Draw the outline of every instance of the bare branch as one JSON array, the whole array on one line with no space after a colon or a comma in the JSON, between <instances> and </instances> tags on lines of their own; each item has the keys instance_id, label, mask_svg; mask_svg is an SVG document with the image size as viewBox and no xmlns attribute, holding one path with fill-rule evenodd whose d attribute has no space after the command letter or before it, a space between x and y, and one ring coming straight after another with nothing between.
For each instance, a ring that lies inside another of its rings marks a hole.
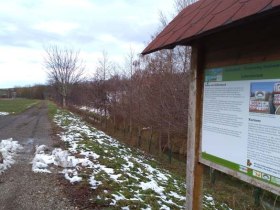
<instances>
[{"instance_id":1,"label":"bare branch","mask_svg":"<svg viewBox=\"0 0 280 210\"><path fill-rule=\"evenodd\" d=\"M71 86L81 81L84 71L84 67L83 63L79 58L79 51L74 51L73 49L61 48L56 45L51 45L45 49L46 55L44 61L44 65L47 70L49 83L56 86L58 93L62 96L63 102L63 106L66 106L66 99L70 92Z\"/></svg>"}]
</instances>

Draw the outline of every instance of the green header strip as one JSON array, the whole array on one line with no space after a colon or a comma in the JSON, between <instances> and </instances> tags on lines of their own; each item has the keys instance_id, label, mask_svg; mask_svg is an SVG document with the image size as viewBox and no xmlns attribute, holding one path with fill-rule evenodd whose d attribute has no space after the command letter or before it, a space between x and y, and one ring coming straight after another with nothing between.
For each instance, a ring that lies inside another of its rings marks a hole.
<instances>
[{"instance_id":1,"label":"green header strip","mask_svg":"<svg viewBox=\"0 0 280 210\"><path fill-rule=\"evenodd\" d=\"M275 61L271 62L267 62L251 64L240 65L224 67L210 69L206 69L205 76L205 82L231 81L250 80L276 79L280 79L280 61Z\"/></svg>"},{"instance_id":2,"label":"green header strip","mask_svg":"<svg viewBox=\"0 0 280 210\"><path fill-rule=\"evenodd\" d=\"M210 161L222 166L226 167L235 171L239 171L239 165L237 164L226 160L212 155L204 152L202 152L202 158Z\"/></svg>"}]
</instances>

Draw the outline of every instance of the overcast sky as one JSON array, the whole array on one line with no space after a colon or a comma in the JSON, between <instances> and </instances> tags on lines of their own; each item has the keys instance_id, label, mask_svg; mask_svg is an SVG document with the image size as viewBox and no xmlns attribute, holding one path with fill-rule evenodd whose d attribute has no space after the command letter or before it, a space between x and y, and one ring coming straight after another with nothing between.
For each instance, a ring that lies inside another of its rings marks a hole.
<instances>
[{"instance_id":1,"label":"overcast sky","mask_svg":"<svg viewBox=\"0 0 280 210\"><path fill-rule=\"evenodd\" d=\"M151 35L155 33L159 27L159 10L168 15L173 13L173 0L0 0L0 88L8 88L16 86L21 86L46 83L46 71L43 66L44 47L53 44L70 47L81 51L81 57L84 61L86 65L86 70L89 75L94 73L98 60L101 56L103 50L107 50L110 60L123 64L124 56L128 54L130 48L133 48L136 53L140 53L145 47L150 40Z\"/></svg>"}]
</instances>

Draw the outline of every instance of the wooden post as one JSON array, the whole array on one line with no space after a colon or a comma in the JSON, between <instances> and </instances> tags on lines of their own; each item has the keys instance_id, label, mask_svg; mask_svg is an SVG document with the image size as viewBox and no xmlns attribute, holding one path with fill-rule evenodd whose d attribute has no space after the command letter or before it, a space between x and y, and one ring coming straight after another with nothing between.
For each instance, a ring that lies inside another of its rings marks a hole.
<instances>
[{"instance_id":1,"label":"wooden post","mask_svg":"<svg viewBox=\"0 0 280 210\"><path fill-rule=\"evenodd\" d=\"M193 45L192 50L191 65L189 93L188 121L188 131L187 154L187 159L186 184L187 188L186 199L186 210L198 210L202 208L202 186L203 166L199 162L200 143L201 129L202 103L202 94L203 74L202 76L203 68L203 53L202 49L197 47Z\"/></svg>"}]
</instances>

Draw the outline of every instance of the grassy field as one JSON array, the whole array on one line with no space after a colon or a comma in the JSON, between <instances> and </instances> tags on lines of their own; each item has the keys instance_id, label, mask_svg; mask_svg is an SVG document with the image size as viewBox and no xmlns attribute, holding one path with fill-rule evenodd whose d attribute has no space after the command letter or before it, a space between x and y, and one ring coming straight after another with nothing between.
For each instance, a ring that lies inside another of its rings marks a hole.
<instances>
[{"instance_id":1,"label":"grassy field","mask_svg":"<svg viewBox=\"0 0 280 210\"><path fill-rule=\"evenodd\" d=\"M38 100L22 99L0 99L0 112L6 112L10 114L16 114L20 113L34 105L38 103L39 102Z\"/></svg>"}]
</instances>

